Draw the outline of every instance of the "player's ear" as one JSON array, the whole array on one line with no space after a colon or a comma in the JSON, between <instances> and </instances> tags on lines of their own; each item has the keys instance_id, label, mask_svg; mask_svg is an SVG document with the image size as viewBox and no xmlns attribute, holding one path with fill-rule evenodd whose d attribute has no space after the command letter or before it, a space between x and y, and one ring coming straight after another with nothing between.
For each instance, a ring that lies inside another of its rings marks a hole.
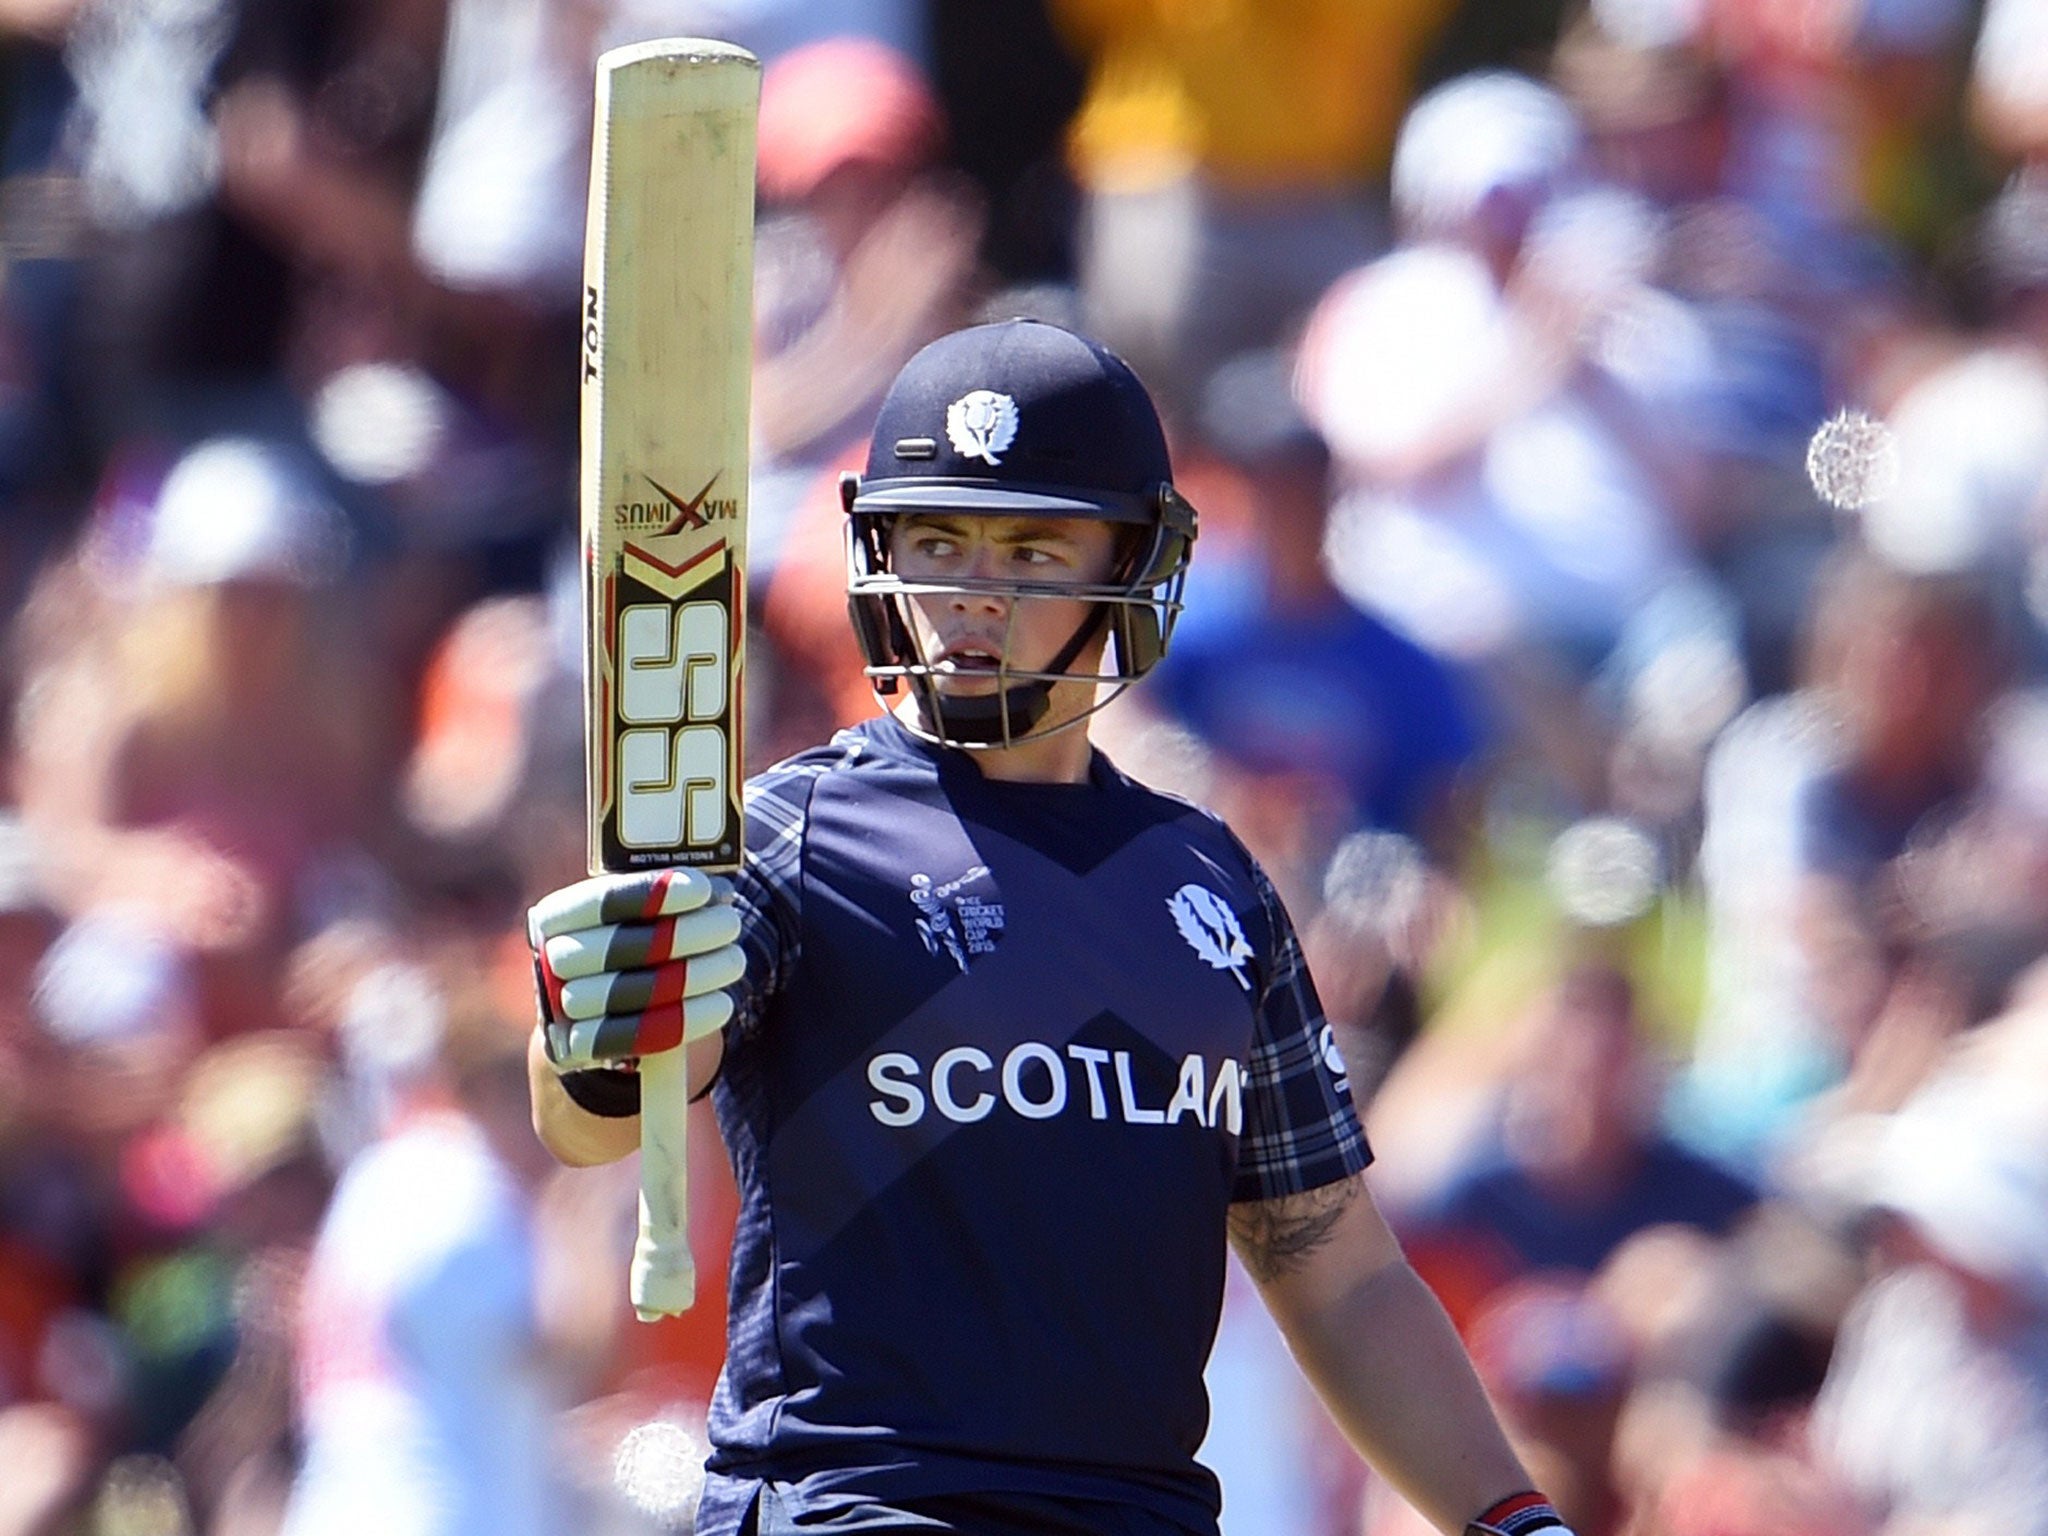
<instances>
[{"instance_id":1,"label":"player's ear","mask_svg":"<svg viewBox=\"0 0 2048 1536\"><path fill-rule=\"evenodd\" d=\"M1198 515L1195 508L1170 484L1158 487L1158 516L1153 526L1147 529L1127 528L1120 531L1129 541L1119 546L1119 569L1133 585L1151 587L1167 581L1185 564L1197 533Z\"/></svg>"},{"instance_id":2,"label":"player's ear","mask_svg":"<svg viewBox=\"0 0 2048 1536\"><path fill-rule=\"evenodd\" d=\"M1198 525L1197 510L1168 483L1158 487L1158 516L1153 528L1139 532L1126 558L1124 581L1134 591L1152 591L1155 601L1116 605L1111 609L1111 632L1122 673L1133 679L1146 675L1164 655L1178 614L1181 585Z\"/></svg>"},{"instance_id":3,"label":"player's ear","mask_svg":"<svg viewBox=\"0 0 2048 1536\"><path fill-rule=\"evenodd\" d=\"M877 574L887 569L888 543L895 518L870 514L863 518L855 517L854 507L861 488L861 477L856 471L842 471L838 480L839 495L848 523L849 548L857 544L865 555L867 574Z\"/></svg>"},{"instance_id":4,"label":"player's ear","mask_svg":"<svg viewBox=\"0 0 2048 1536\"><path fill-rule=\"evenodd\" d=\"M1115 529L1111 568L1113 580L1129 581L1137 575L1149 549L1151 541L1150 531L1134 525L1117 525Z\"/></svg>"},{"instance_id":5,"label":"player's ear","mask_svg":"<svg viewBox=\"0 0 2048 1536\"><path fill-rule=\"evenodd\" d=\"M911 636L894 601L879 596L858 594L851 588L862 577L881 575L887 568L887 548L890 519L872 516L857 518L852 510L862 482L856 472L842 472L837 483L842 504L848 518L847 537L850 585L847 610L855 636L867 666L895 666L916 655ZM872 680L878 694L894 694L899 679L886 677Z\"/></svg>"}]
</instances>

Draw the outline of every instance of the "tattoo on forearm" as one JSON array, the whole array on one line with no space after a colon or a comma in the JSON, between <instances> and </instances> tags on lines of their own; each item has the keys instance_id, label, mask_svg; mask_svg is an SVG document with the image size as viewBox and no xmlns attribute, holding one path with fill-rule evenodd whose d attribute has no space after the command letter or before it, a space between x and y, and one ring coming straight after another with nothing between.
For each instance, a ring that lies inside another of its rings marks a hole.
<instances>
[{"instance_id":1,"label":"tattoo on forearm","mask_svg":"<svg viewBox=\"0 0 2048 1536\"><path fill-rule=\"evenodd\" d=\"M1363 1187L1354 1177L1295 1196L1234 1204L1229 1211L1229 1231L1240 1258L1256 1280L1264 1282L1297 1270L1311 1253L1328 1241L1343 1213Z\"/></svg>"}]
</instances>

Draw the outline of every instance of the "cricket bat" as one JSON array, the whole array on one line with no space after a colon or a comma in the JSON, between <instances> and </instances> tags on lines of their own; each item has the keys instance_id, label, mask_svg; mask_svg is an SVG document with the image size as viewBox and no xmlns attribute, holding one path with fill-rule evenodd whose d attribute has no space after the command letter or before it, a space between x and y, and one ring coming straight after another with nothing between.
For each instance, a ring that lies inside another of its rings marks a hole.
<instances>
[{"instance_id":1,"label":"cricket bat","mask_svg":"<svg viewBox=\"0 0 2048 1536\"><path fill-rule=\"evenodd\" d=\"M599 58L586 242L582 345L581 521L584 563L588 849L591 874L684 864L712 874L737 870L744 852L741 737L756 120L761 66L748 51L722 42L674 38L615 49ZM643 1321L683 1311L694 1301L695 1275L688 1244L686 1052L679 1047L642 1060L640 1227L629 1287Z\"/></svg>"}]
</instances>

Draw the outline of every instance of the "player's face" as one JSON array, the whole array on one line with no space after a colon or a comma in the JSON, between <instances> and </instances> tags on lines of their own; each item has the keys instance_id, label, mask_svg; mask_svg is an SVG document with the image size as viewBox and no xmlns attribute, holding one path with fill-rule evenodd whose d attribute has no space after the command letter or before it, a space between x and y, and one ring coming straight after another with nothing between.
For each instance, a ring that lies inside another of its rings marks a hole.
<instances>
[{"instance_id":1,"label":"player's face","mask_svg":"<svg viewBox=\"0 0 2048 1536\"><path fill-rule=\"evenodd\" d=\"M1116 544L1114 528L1099 520L949 514L940 512L905 516L890 531L891 570L903 581L941 584L962 581L1078 586L1106 582L1112 573ZM1017 671L1045 670L1091 617L1092 603L1082 599L1013 597L990 591L918 595L909 600L910 615L925 655L939 668L941 690L963 694L989 693L1000 686L997 674L1000 662ZM1096 635L1065 670L1092 671L1103 641Z\"/></svg>"}]
</instances>

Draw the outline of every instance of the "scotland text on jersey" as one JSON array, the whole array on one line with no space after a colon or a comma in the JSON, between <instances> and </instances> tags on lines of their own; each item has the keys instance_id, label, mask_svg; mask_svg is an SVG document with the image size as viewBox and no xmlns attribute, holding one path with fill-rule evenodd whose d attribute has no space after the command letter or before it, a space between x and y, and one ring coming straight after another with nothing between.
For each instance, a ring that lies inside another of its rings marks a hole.
<instances>
[{"instance_id":1,"label":"scotland text on jersey","mask_svg":"<svg viewBox=\"0 0 2048 1536\"><path fill-rule=\"evenodd\" d=\"M954 1123L969 1124L988 1118L999 1105L1028 1121L1082 1113L1097 1121L1116 1119L1125 1124L1172 1126L1186 1119L1199 1127L1241 1134L1244 1070L1240 1061L1223 1057L1211 1072L1202 1056L1189 1053L1181 1062L1171 1096L1148 1095L1135 1080L1132 1053L1071 1043L1062 1051L1041 1041L1024 1041L1007 1052L1000 1065L980 1047L960 1044L941 1053L927 1071L914 1055L895 1051L880 1053L868 1061L866 1079L877 1095L868 1106L876 1121L893 1129L919 1124L931 1109Z\"/></svg>"}]
</instances>

